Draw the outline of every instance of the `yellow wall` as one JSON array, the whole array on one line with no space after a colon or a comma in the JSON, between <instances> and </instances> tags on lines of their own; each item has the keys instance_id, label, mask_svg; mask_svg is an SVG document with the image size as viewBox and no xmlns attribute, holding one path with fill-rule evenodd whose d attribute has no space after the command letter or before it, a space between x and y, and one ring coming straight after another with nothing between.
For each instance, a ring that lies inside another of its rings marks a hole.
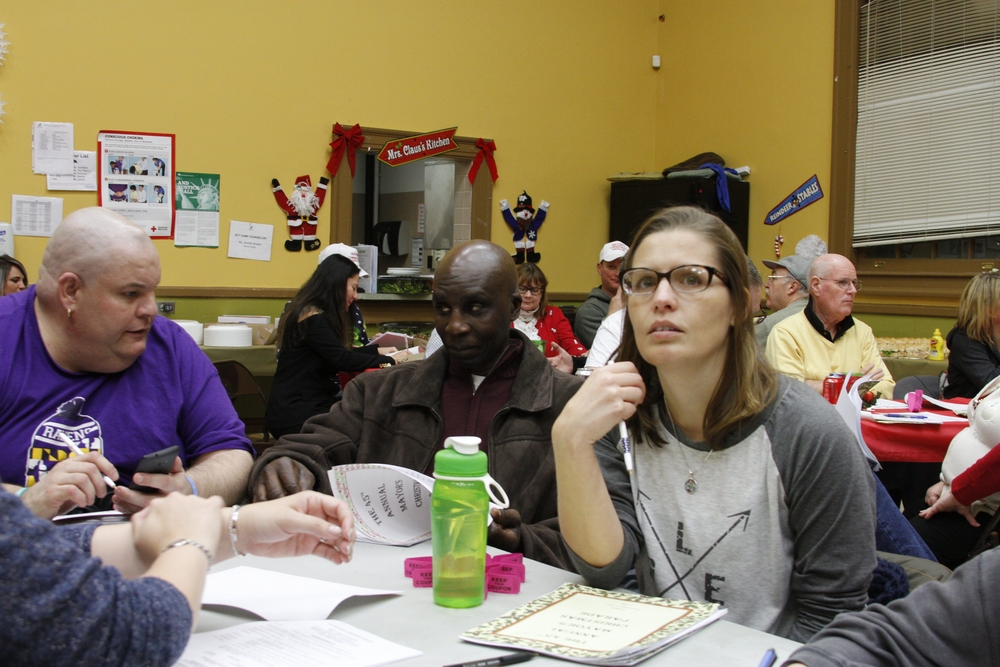
<instances>
[{"instance_id":1,"label":"yellow wall","mask_svg":"<svg viewBox=\"0 0 1000 667\"><path fill-rule=\"evenodd\" d=\"M163 265L162 286L298 287L315 267L315 254L284 252L285 224L269 188L272 176L287 184L307 171L315 183L324 172L333 122L422 131L458 126L459 134L495 138L500 178L494 189L495 202L527 190L536 202L546 198L553 205L537 244L553 291L586 292L597 282L593 269L599 248L607 240L609 175L621 171L658 169L666 152L654 150L658 111L652 101L663 74L652 71L650 57L657 47L659 5L653 0L582 3L407 1L355 2L308 0L286 3L240 0L141 2L11 0L0 7L11 50L0 72L0 96L7 104L0 131L0 220L8 221L11 194L65 197L65 213L97 203L95 193L47 193L44 177L31 172L30 131L32 121L74 122L77 150L95 150L97 131L108 129L176 133L178 170L222 174L220 249L177 249L168 241L156 241ZM271 263L227 259L226 240L230 219L275 224ZM46 240L18 236L15 250L34 280ZM512 249L511 238L494 203L493 240ZM324 221L318 236L329 235Z\"/></svg>"},{"instance_id":2,"label":"yellow wall","mask_svg":"<svg viewBox=\"0 0 1000 667\"><path fill-rule=\"evenodd\" d=\"M664 62L657 79L656 120L656 165L668 166L703 151L720 153L730 167L751 166L751 193L749 253L765 276L769 274L759 260L774 258L773 241L779 231L784 237L783 256L793 254L796 241L813 232L827 240L828 196L772 227L762 224L767 213L815 173L825 193L829 188L833 98L834 0L755 0L751 2L691 2L684 0L660 0L660 10L666 21L657 24L658 47Z\"/></svg>"}]
</instances>

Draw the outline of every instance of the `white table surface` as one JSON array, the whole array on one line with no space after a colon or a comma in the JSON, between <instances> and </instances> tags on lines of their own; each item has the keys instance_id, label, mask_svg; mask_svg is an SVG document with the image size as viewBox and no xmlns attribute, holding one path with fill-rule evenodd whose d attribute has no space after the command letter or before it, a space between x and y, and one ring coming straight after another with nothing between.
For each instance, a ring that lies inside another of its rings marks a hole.
<instances>
[{"instance_id":1,"label":"white table surface","mask_svg":"<svg viewBox=\"0 0 1000 667\"><path fill-rule=\"evenodd\" d=\"M511 652L461 641L459 635L555 589L564 582L585 583L580 576L525 558L526 578L518 595L489 594L483 605L469 609L450 609L434 605L431 588L414 588L411 580L404 577L403 564L407 557L430 555L430 542L406 548L357 543L352 563L338 566L317 557L270 559L251 556L232 559L214 567L213 572L244 565L359 586L402 591L401 596L357 597L342 602L329 617L423 652L423 656L396 663L405 667L432 665L437 667L493 657ZM643 665L683 665L689 667L756 667L767 649L774 648L779 656L778 666L799 645L795 642L721 620L649 659ZM215 610L201 610L196 632L210 631L260 619L246 612ZM538 657L527 663L529 667L542 664L567 665L566 661Z\"/></svg>"}]
</instances>

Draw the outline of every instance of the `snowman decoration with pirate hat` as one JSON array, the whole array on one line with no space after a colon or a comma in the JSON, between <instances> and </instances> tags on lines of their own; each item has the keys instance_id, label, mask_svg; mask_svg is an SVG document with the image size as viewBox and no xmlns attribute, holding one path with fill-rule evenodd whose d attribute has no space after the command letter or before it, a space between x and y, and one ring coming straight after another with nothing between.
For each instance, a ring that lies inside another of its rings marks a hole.
<instances>
[{"instance_id":1,"label":"snowman decoration with pirate hat","mask_svg":"<svg viewBox=\"0 0 1000 667\"><path fill-rule=\"evenodd\" d=\"M514 257L515 263L520 264L525 262L536 263L540 261L541 257L534 249L538 230L545 220L549 206L548 202L543 200L540 205L537 214L532 206L532 198L523 190L517 200L517 204L512 213L507 199L501 200L500 205L504 220L512 228L515 251Z\"/></svg>"}]
</instances>

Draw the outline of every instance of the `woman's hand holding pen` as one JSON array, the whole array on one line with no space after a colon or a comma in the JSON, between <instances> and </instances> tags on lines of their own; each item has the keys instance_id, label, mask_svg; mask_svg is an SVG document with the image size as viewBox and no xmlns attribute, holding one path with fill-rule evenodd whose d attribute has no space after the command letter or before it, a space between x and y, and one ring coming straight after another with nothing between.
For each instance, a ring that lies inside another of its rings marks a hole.
<instances>
[{"instance_id":1,"label":"woman's hand holding pen","mask_svg":"<svg viewBox=\"0 0 1000 667\"><path fill-rule=\"evenodd\" d=\"M553 442L578 443L592 444L616 427L618 423L631 417L645 396L645 384L632 362L617 362L595 370L575 395L566 405L553 427Z\"/></svg>"}]
</instances>

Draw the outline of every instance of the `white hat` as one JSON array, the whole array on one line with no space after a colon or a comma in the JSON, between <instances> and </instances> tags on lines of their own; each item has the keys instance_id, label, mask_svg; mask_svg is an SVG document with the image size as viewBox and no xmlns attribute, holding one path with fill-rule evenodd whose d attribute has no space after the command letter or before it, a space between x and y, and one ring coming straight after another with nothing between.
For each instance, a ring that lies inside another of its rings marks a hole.
<instances>
[{"instance_id":1,"label":"white hat","mask_svg":"<svg viewBox=\"0 0 1000 667\"><path fill-rule=\"evenodd\" d=\"M328 246L321 251L318 263L321 264L324 260L332 255L339 255L352 261L359 269L361 278L365 278L370 275L360 265L358 251L352 247L342 243L335 243Z\"/></svg>"},{"instance_id":2,"label":"white hat","mask_svg":"<svg viewBox=\"0 0 1000 667\"><path fill-rule=\"evenodd\" d=\"M611 262L624 256L629 251L629 247L625 244L619 241L613 241L604 245L600 253L599 261L604 262Z\"/></svg>"}]
</instances>

